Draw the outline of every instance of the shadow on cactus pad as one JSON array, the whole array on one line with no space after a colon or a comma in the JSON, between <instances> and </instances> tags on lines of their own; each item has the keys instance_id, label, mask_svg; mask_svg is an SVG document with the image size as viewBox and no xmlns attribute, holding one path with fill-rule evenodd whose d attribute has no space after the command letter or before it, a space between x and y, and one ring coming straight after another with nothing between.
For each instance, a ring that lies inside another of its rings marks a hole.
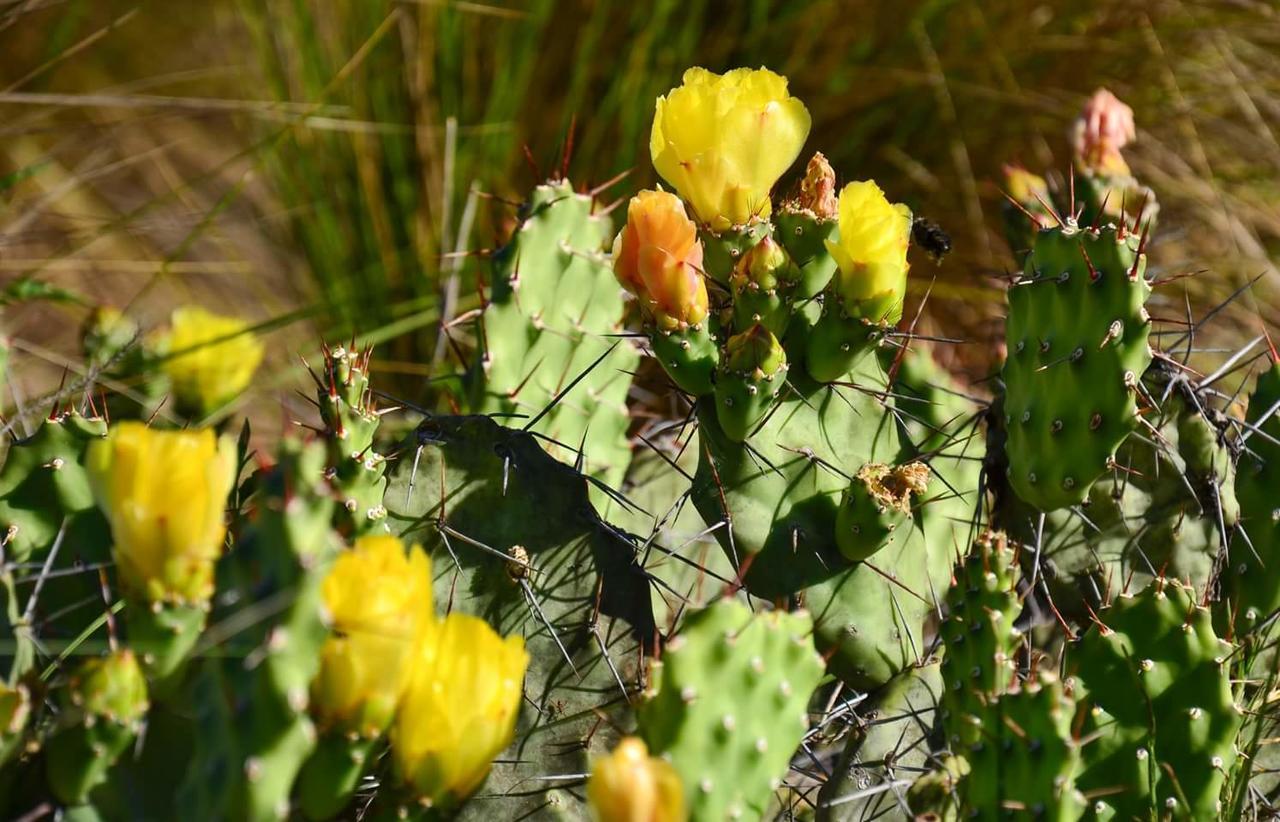
<instances>
[{"instance_id":1,"label":"shadow on cactus pad","mask_svg":"<svg viewBox=\"0 0 1280 822\"><path fill-rule=\"evenodd\" d=\"M613 731L600 725L598 710L624 708L636 697L641 661L656 637L647 578L635 561L635 546L599 518L589 499L584 475L550 457L531 434L502 427L486 416L428 418L401 446L386 497L390 525L408 541L419 542L432 552L437 607L479 615L503 635L523 635L531 659L524 685L526 701L512 749L500 756L485 786L463 810L463 819L500 813L504 819L550 811L551 805L570 818L585 818L585 808L569 789L573 782L547 781L544 777L587 772L587 753L603 753L617 738Z\"/></svg>"}]
</instances>

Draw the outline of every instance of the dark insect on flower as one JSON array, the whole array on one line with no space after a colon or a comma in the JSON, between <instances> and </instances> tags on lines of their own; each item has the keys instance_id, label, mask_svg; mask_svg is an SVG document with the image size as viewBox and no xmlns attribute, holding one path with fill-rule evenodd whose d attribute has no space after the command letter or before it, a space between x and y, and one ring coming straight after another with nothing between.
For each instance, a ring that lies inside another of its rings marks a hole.
<instances>
[{"instance_id":1,"label":"dark insect on flower","mask_svg":"<svg viewBox=\"0 0 1280 822\"><path fill-rule=\"evenodd\" d=\"M951 251L951 239L948 233L936 223L926 218L914 218L911 233L913 243L923 249L934 261L939 263Z\"/></svg>"}]
</instances>

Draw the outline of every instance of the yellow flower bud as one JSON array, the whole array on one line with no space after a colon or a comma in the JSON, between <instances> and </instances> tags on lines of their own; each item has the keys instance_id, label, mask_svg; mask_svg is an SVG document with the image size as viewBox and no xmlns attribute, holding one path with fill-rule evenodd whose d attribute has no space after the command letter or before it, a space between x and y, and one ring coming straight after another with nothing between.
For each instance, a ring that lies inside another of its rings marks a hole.
<instances>
[{"instance_id":1,"label":"yellow flower bud","mask_svg":"<svg viewBox=\"0 0 1280 822\"><path fill-rule=\"evenodd\" d=\"M622 739L613 752L595 763L587 787L588 800L598 822L684 822L688 815L683 796L683 788L678 775L670 763L650 756L644 742L635 736Z\"/></svg>"},{"instance_id":2,"label":"yellow flower bud","mask_svg":"<svg viewBox=\"0 0 1280 822\"><path fill-rule=\"evenodd\" d=\"M495 757L511 743L522 694L522 681L529 660L521 637L502 638L481 619L454 612L421 637L415 653L411 678L392 728L392 752L398 772L423 801L434 807L452 807L474 792L485 779Z\"/></svg>"},{"instance_id":3,"label":"yellow flower bud","mask_svg":"<svg viewBox=\"0 0 1280 822\"><path fill-rule=\"evenodd\" d=\"M406 551L400 539L387 534L359 538L352 549L338 556L322 584L322 598L333 633L322 646L320 670L312 685L312 706L324 728L333 726L368 737L376 737L387 727L408 684L413 653L420 634L433 626L431 561L418 545Z\"/></svg>"},{"instance_id":4,"label":"yellow flower bud","mask_svg":"<svg viewBox=\"0 0 1280 822\"><path fill-rule=\"evenodd\" d=\"M159 431L137 421L113 425L105 439L91 443L87 456L87 468L94 497L110 523L114 546L113 551L122 587L133 596L151 602L206 604L213 592L213 566L222 549L225 532L224 512L236 469L235 448L228 440L219 441L211 430Z\"/></svg>"},{"instance_id":5,"label":"yellow flower bud","mask_svg":"<svg viewBox=\"0 0 1280 822\"><path fill-rule=\"evenodd\" d=\"M633 197L628 208L628 222L615 239L613 251L615 274L622 286L639 297L645 310L667 330L702 322L708 311L708 296L702 272L703 252L695 224L688 218L683 203L669 192L646 190Z\"/></svg>"},{"instance_id":6,"label":"yellow flower bud","mask_svg":"<svg viewBox=\"0 0 1280 822\"><path fill-rule=\"evenodd\" d=\"M169 358L164 361L164 370L170 380L175 403L181 412L192 417L200 418L231 401L247 387L263 357L263 344L248 330L248 324L238 319L216 315L198 307L189 306L176 309L171 316L171 329L161 338Z\"/></svg>"},{"instance_id":7,"label":"yellow flower bud","mask_svg":"<svg viewBox=\"0 0 1280 822\"><path fill-rule=\"evenodd\" d=\"M1044 178L1029 171L1022 166L1011 164L1003 165L1004 187L1010 197L1021 205L1038 204L1042 200L1047 203L1052 201L1047 182ZM1042 204L1036 207L1043 208Z\"/></svg>"},{"instance_id":8,"label":"yellow flower bud","mask_svg":"<svg viewBox=\"0 0 1280 822\"><path fill-rule=\"evenodd\" d=\"M691 68L683 75L683 84L657 100L650 144L651 156L656 170L690 204L697 219L717 232L746 223L753 217L766 217L771 211L769 191L800 153L811 126L810 115L802 102L788 94L786 78L768 70L735 69L721 76L701 68Z\"/></svg>"},{"instance_id":9,"label":"yellow flower bud","mask_svg":"<svg viewBox=\"0 0 1280 822\"><path fill-rule=\"evenodd\" d=\"M906 258L912 223L911 213L904 204L891 204L873 180L849 183L839 192L838 241L826 240L826 247L841 269L834 282L836 293L846 313L872 322L893 324L901 318L908 266Z\"/></svg>"}]
</instances>

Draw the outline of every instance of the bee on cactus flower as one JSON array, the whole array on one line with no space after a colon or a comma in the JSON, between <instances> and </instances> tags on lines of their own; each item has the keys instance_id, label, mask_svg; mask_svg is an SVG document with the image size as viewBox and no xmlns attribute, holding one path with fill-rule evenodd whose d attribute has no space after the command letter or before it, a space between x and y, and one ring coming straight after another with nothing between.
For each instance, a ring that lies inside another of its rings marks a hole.
<instances>
[{"instance_id":1,"label":"bee on cactus flower","mask_svg":"<svg viewBox=\"0 0 1280 822\"><path fill-rule=\"evenodd\" d=\"M264 350L262 343L248 330L248 324L235 318L221 316L193 306L176 308L171 317L170 330L160 336L160 347L168 356L162 366L170 381L175 404L181 414L199 420L234 399L247 387L263 358Z\"/></svg>"},{"instance_id":2,"label":"bee on cactus flower","mask_svg":"<svg viewBox=\"0 0 1280 822\"><path fill-rule=\"evenodd\" d=\"M771 211L770 190L798 156L810 130L811 118L803 102L789 95L787 78L768 70L739 68L720 75L699 67L685 71L681 85L658 99L649 144L655 170L690 204L696 219L718 233L758 217L767 217Z\"/></svg>"},{"instance_id":3,"label":"bee on cactus flower","mask_svg":"<svg viewBox=\"0 0 1280 822\"><path fill-rule=\"evenodd\" d=\"M529 659L521 636L502 638L480 618L455 612L421 635L414 653L412 674L391 731L393 759L400 777L426 806L452 808L474 792L488 775L494 758L511 743L522 694L522 682Z\"/></svg>"},{"instance_id":4,"label":"bee on cactus flower","mask_svg":"<svg viewBox=\"0 0 1280 822\"><path fill-rule=\"evenodd\" d=\"M433 625L431 561L418 545L407 550L399 538L387 534L361 537L350 550L338 555L322 584L322 598L332 632L321 650L320 670L312 685L312 707L323 726L335 726L366 737L376 737L388 726L410 678L412 653L421 633Z\"/></svg>"},{"instance_id":5,"label":"bee on cactus flower","mask_svg":"<svg viewBox=\"0 0 1280 822\"><path fill-rule=\"evenodd\" d=\"M595 818L601 822L683 822L689 817L683 795L683 786L673 766L667 761L650 756L644 741L636 737L626 737L620 741L611 754L594 762L587 786L587 797Z\"/></svg>"},{"instance_id":6,"label":"bee on cactus flower","mask_svg":"<svg viewBox=\"0 0 1280 822\"><path fill-rule=\"evenodd\" d=\"M91 443L87 456L87 470L94 497L110 524L119 578L127 593L152 603L205 604L213 594L213 567L222 550L225 531L224 512L236 469L235 448L229 440L217 438L209 428L178 431L153 430L141 422L131 421L112 426L105 439Z\"/></svg>"}]
</instances>

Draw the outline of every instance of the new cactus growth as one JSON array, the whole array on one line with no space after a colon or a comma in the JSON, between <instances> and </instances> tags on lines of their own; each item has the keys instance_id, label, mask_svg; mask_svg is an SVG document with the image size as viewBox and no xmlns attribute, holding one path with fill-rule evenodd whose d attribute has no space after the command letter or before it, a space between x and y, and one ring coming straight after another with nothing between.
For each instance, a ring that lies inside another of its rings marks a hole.
<instances>
[{"instance_id":1,"label":"new cactus growth","mask_svg":"<svg viewBox=\"0 0 1280 822\"><path fill-rule=\"evenodd\" d=\"M386 485L384 457L375 450L375 439L380 419L372 401L368 378L368 368L372 351L356 352L339 345L325 348L322 375L315 375L317 401L328 452L326 477L338 495L340 505L341 531L356 535L386 531L383 499Z\"/></svg>"},{"instance_id":2,"label":"new cactus growth","mask_svg":"<svg viewBox=\"0 0 1280 822\"><path fill-rule=\"evenodd\" d=\"M148 707L147 687L140 664L132 652L126 649L113 652L104 658L87 660L68 680L59 725L46 744L46 772L54 795L67 805L79 805L85 802L92 790L104 782L108 771L139 733Z\"/></svg>"},{"instance_id":3,"label":"new cactus growth","mask_svg":"<svg viewBox=\"0 0 1280 822\"><path fill-rule=\"evenodd\" d=\"M956 581L947 593L948 617L940 632L947 651L941 664L946 686L943 699L944 723L953 751L963 755L985 744L980 721L989 700L1007 692L1013 680L1015 651L1021 635L1013 623L1021 609L1016 590L1017 570L1012 551L1002 533L983 534L956 573Z\"/></svg>"},{"instance_id":4,"label":"new cactus growth","mask_svg":"<svg viewBox=\"0 0 1280 822\"><path fill-rule=\"evenodd\" d=\"M896 468L878 463L869 463L858 470L842 498L836 521L836 540L844 557L851 561L865 560L908 530L912 512L912 498L928 492L929 468L921 462L913 462Z\"/></svg>"},{"instance_id":5,"label":"new cactus growth","mask_svg":"<svg viewBox=\"0 0 1280 822\"><path fill-rule=\"evenodd\" d=\"M1226 665L1233 647L1215 634L1209 609L1198 603L1192 590L1174 580L1158 579L1138 594L1120 596L1072 650L1069 665L1086 689L1095 709L1085 734L1097 733L1096 751L1085 748L1085 766L1078 783L1086 793L1097 790L1096 814L1114 813L1116 817L1214 818L1221 811L1220 794L1228 769L1234 766L1236 735L1242 720Z\"/></svg>"},{"instance_id":6,"label":"new cactus growth","mask_svg":"<svg viewBox=\"0 0 1280 822\"><path fill-rule=\"evenodd\" d=\"M753 614L746 606L731 600L721 600L688 619L650 672L652 692L638 712L639 731L654 753L670 761L681 778L693 820L761 817L786 771L791 755L808 728L807 702L821 679L824 665L813 649L811 617L802 612Z\"/></svg>"},{"instance_id":7,"label":"new cactus growth","mask_svg":"<svg viewBox=\"0 0 1280 822\"><path fill-rule=\"evenodd\" d=\"M609 216L596 208L592 196L576 192L568 181L558 180L539 185L521 211L510 241L495 253L491 292L476 324L480 360L469 372L472 411L503 415L513 424L530 425L553 454L572 464L581 451L587 473L615 486L620 481L629 457L625 401L638 355L626 342L611 338L622 330L623 299L610 275L604 250L612 234Z\"/></svg>"},{"instance_id":8,"label":"new cactus growth","mask_svg":"<svg viewBox=\"0 0 1280 822\"><path fill-rule=\"evenodd\" d=\"M717 418L726 436L737 442L745 441L768 412L784 384L788 366L785 352L775 336L761 324L755 324L744 331L729 338L716 376L715 391Z\"/></svg>"}]
</instances>

